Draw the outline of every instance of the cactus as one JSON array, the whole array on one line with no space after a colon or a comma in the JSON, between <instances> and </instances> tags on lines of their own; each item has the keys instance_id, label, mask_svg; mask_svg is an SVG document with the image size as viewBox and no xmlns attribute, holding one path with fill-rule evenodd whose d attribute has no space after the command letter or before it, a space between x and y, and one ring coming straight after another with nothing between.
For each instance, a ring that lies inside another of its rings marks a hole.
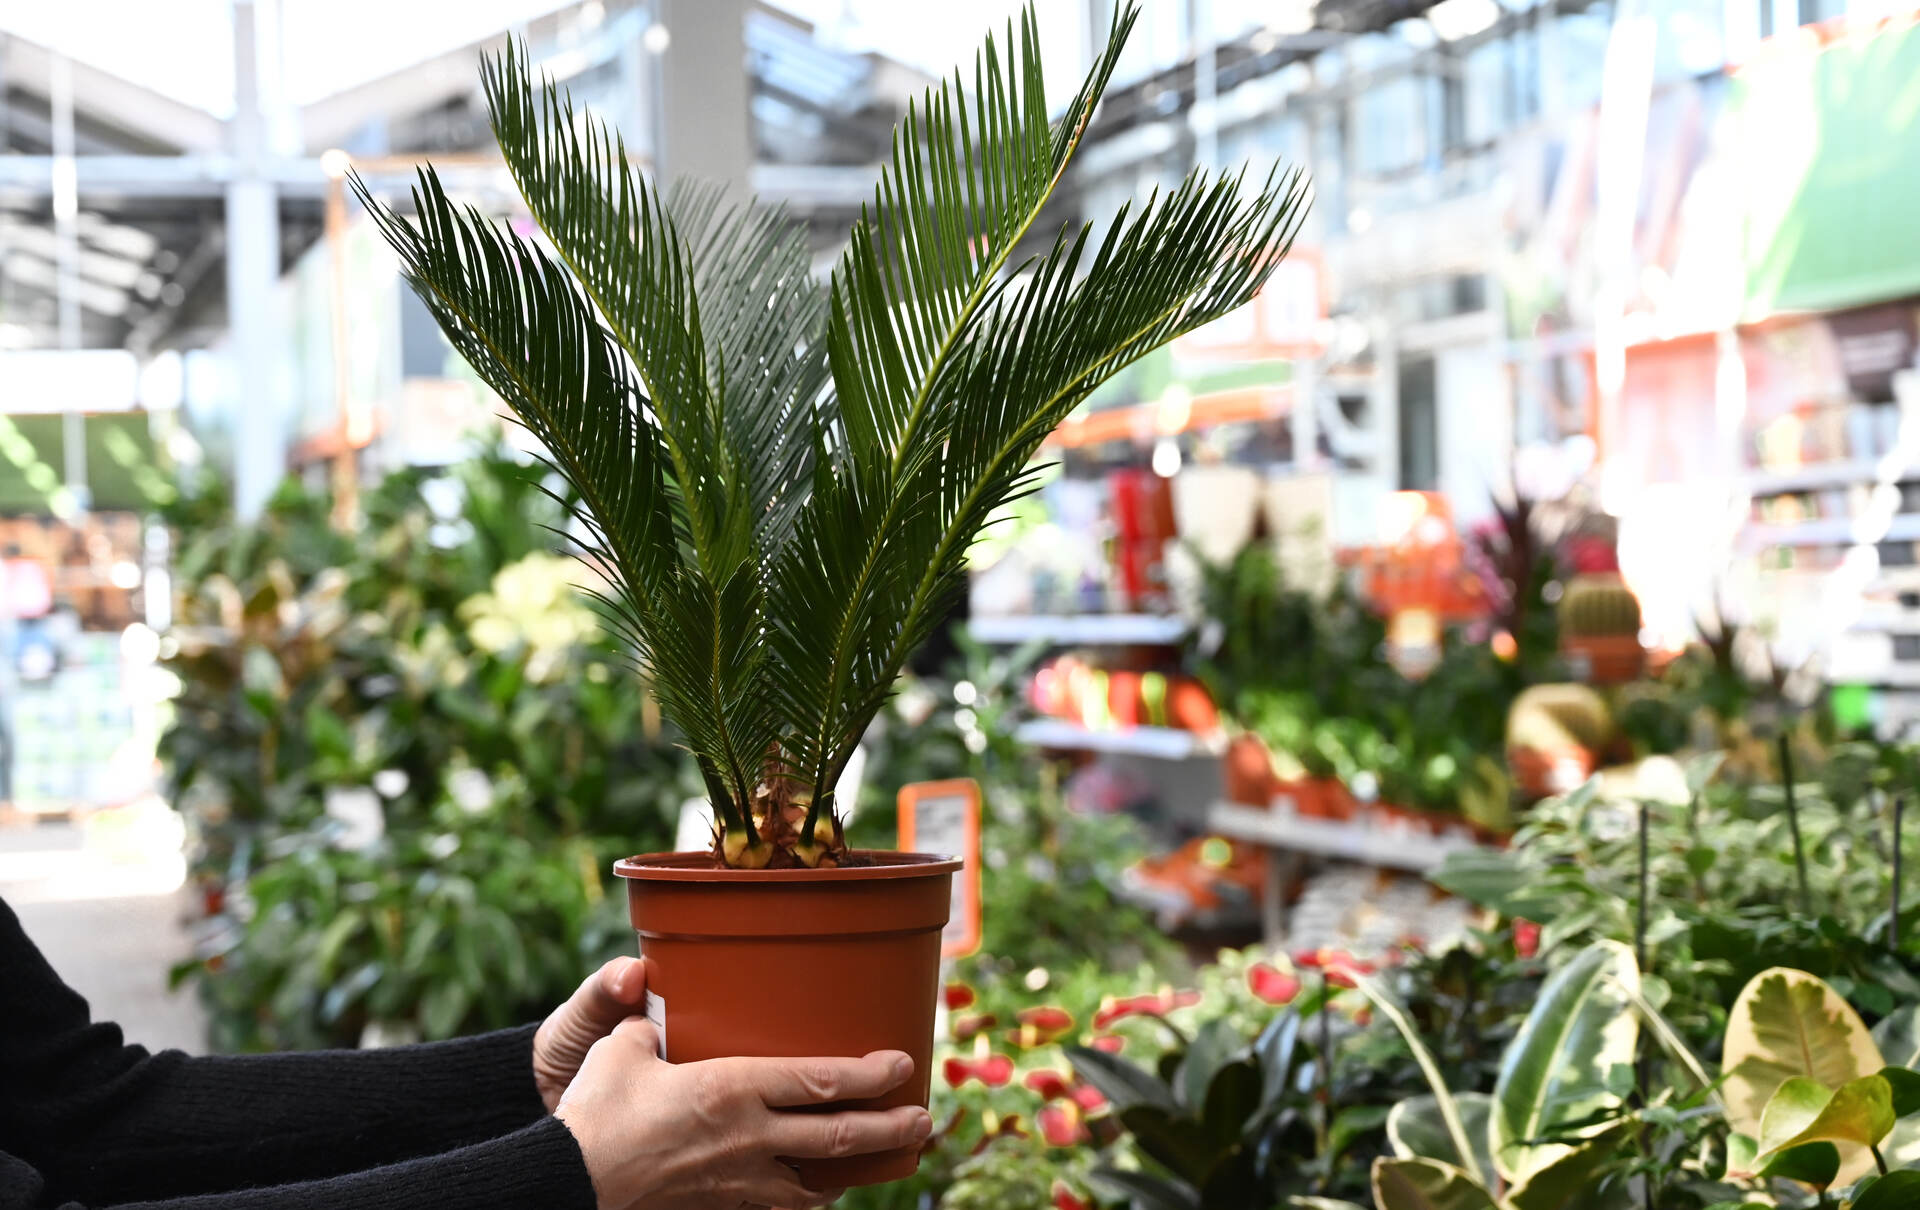
<instances>
[{"instance_id":1,"label":"cactus","mask_svg":"<svg viewBox=\"0 0 1920 1210\"><path fill-rule=\"evenodd\" d=\"M1617 574L1583 574L1574 578L1567 586L1558 607L1558 618L1563 636L1571 638L1636 637L1641 629L1641 612L1638 600Z\"/></svg>"}]
</instances>

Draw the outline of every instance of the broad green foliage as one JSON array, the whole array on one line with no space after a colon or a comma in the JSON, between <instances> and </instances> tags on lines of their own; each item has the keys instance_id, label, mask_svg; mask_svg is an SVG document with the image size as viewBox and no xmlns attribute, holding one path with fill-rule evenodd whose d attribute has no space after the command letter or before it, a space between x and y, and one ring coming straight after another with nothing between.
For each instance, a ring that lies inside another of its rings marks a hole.
<instances>
[{"instance_id":1,"label":"broad green foliage","mask_svg":"<svg viewBox=\"0 0 1920 1210\"><path fill-rule=\"evenodd\" d=\"M1729 1016L1722 1056L1725 1077L1722 1087L1728 1121L1738 1131L1760 1138L1763 1134L1762 1119L1766 1105L1783 1083L1798 1076L1830 1090L1885 1066L1876 1046L1856 1012L1823 981L1798 971L1775 968L1756 976L1738 998Z\"/></svg>"},{"instance_id":2,"label":"broad green foliage","mask_svg":"<svg viewBox=\"0 0 1920 1210\"><path fill-rule=\"evenodd\" d=\"M723 827L747 843L759 840L749 802L767 776L784 776L811 794L806 837L909 654L935 627L963 583L968 546L996 508L1031 485L1030 460L1047 434L1101 382L1142 355L1249 302L1290 243L1305 207L1304 180L1296 173L1261 184L1197 175L1121 214L1103 236L1084 228L1033 232L1043 207L1074 154L1137 14L1123 6L1102 53L1058 121L1050 121L1033 13L977 56L970 88L958 74L910 108L874 196L826 288L808 278L805 235L785 220L694 187L663 196L630 169L620 138L535 78L517 50L488 61L482 73L496 139L554 253L449 200L430 167L422 172L411 225L361 192L447 336L536 436L578 493L587 553L612 584L603 601L696 756ZM1031 231L1040 252L1013 260Z\"/></svg>"},{"instance_id":3,"label":"broad green foliage","mask_svg":"<svg viewBox=\"0 0 1920 1210\"><path fill-rule=\"evenodd\" d=\"M1465 1134L1474 1151L1472 1156L1463 1158L1458 1151L1441 1110L1441 1103L1435 1095L1427 1094L1406 1099L1394 1106L1386 1122L1388 1138L1397 1157L1404 1159L1423 1158L1437 1160L1470 1172L1491 1173L1495 1171L1490 1144L1493 1101L1489 1094L1464 1092L1451 1096Z\"/></svg>"},{"instance_id":4,"label":"broad green foliage","mask_svg":"<svg viewBox=\"0 0 1920 1210\"><path fill-rule=\"evenodd\" d=\"M1378 1210L1498 1210L1496 1203L1483 1187L1462 1170L1432 1159L1382 1159L1376 1161L1373 1170L1373 1189Z\"/></svg>"},{"instance_id":5,"label":"broad green foliage","mask_svg":"<svg viewBox=\"0 0 1920 1210\"><path fill-rule=\"evenodd\" d=\"M1494 1103L1490 1129L1495 1163L1504 1179L1516 1183L1568 1153L1567 1145L1535 1142L1563 1126L1621 1106L1624 1074L1634 1060L1639 1026L1625 993L1638 987L1639 973L1630 950L1619 943L1601 942L1577 956L1549 978L1523 1028L1507 1051L1493 1095Z\"/></svg>"}]
</instances>

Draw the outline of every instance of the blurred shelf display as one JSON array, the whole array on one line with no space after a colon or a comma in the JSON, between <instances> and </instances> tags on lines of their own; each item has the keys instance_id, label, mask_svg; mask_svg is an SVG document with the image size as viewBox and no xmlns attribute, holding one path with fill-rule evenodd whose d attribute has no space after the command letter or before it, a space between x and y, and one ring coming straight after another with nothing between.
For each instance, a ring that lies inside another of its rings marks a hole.
<instances>
[{"instance_id":1,"label":"blurred shelf display","mask_svg":"<svg viewBox=\"0 0 1920 1210\"><path fill-rule=\"evenodd\" d=\"M1170 727L1138 726L1112 730L1095 730L1055 719L1034 719L1020 725L1014 734L1020 741L1044 748L1085 751L1168 760L1181 760L1218 757L1225 748L1220 739Z\"/></svg>"},{"instance_id":2,"label":"blurred shelf display","mask_svg":"<svg viewBox=\"0 0 1920 1210\"><path fill-rule=\"evenodd\" d=\"M1186 619L1162 614L1127 614L1038 615L974 618L968 622L969 633L978 641L996 644L1043 642L1059 646L1082 645L1169 645L1181 642L1192 629Z\"/></svg>"},{"instance_id":3,"label":"blurred shelf display","mask_svg":"<svg viewBox=\"0 0 1920 1210\"><path fill-rule=\"evenodd\" d=\"M1220 802L1210 809L1206 825L1221 834L1275 849L1392 869L1420 872L1437 867L1450 853L1479 846L1464 829L1437 836L1408 826L1391 827L1362 815L1350 820L1331 820L1302 816L1283 805L1268 808Z\"/></svg>"},{"instance_id":4,"label":"blurred shelf display","mask_svg":"<svg viewBox=\"0 0 1920 1210\"><path fill-rule=\"evenodd\" d=\"M1747 529L1748 538L1756 546L1851 544L1865 544L1886 541L1920 541L1920 514L1902 514L1891 517L1880 525L1868 519L1848 516L1817 518L1788 523L1754 523Z\"/></svg>"}]
</instances>

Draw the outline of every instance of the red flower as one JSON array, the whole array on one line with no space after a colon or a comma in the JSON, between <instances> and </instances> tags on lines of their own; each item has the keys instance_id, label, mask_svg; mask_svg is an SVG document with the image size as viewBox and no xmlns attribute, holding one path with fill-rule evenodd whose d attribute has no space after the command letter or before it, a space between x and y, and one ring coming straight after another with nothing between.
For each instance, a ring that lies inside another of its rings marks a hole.
<instances>
[{"instance_id":1,"label":"red flower","mask_svg":"<svg viewBox=\"0 0 1920 1210\"><path fill-rule=\"evenodd\" d=\"M1363 1028L1371 1024L1373 1017L1373 1011L1370 1005L1361 1006L1354 1014L1352 1019L1356 1025Z\"/></svg>"},{"instance_id":2,"label":"red flower","mask_svg":"<svg viewBox=\"0 0 1920 1210\"><path fill-rule=\"evenodd\" d=\"M946 985L944 989L945 1006L950 1012L969 1007L977 1001L976 992L966 983L954 982Z\"/></svg>"},{"instance_id":3,"label":"red flower","mask_svg":"<svg viewBox=\"0 0 1920 1210\"><path fill-rule=\"evenodd\" d=\"M1326 951L1317 949L1297 951L1292 957L1293 964L1298 968L1311 969L1316 969L1323 965L1324 956Z\"/></svg>"},{"instance_id":4,"label":"red flower","mask_svg":"<svg viewBox=\"0 0 1920 1210\"><path fill-rule=\"evenodd\" d=\"M1098 1036L1092 1039L1090 1045L1095 1049L1110 1054L1117 1054L1124 1048L1126 1041L1124 1037L1109 1034Z\"/></svg>"},{"instance_id":5,"label":"red flower","mask_svg":"<svg viewBox=\"0 0 1920 1210\"><path fill-rule=\"evenodd\" d=\"M1512 927L1513 943L1517 956L1522 959L1531 959L1538 954L1541 932L1541 925L1522 918L1515 918Z\"/></svg>"},{"instance_id":6,"label":"red flower","mask_svg":"<svg viewBox=\"0 0 1920 1210\"><path fill-rule=\"evenodd\" d=\"M1056 1102L1043 1106L1036 1115L1036 1123L1042 1137L1049 1146L1066 1147L1091 1140L1091 1136L1082 1121L1078 1108L1071 1103Z\"/></svg>"},{"instance_id":7,"label":"red flower","mask_svg":"<svg viewBox=\"0 0 1920 1210\"><path fill-rule=\"evenodd\" d=\"M988 1087L1002 1087L1010 1081L1014 1072L1013 1059L1000 1055L990 1055L977 1061L949 1057L944 1063L944 1076L950 1086L959 1088L972 1079L978 1079Z\"/></svg>"},{"instance_id":8,"label":"red flower","mask_svg":"<svg viewBox=\"0 0 1920 1210\"><path fill-rule=\"evenodd\" d=\"M1055 1210L1094 1210L1092 1204L1077 1197L1065 1184L1056 1182L1053 1193L1052 1205Z\"/></svg>"},{"instance_id":9,"label":"red flower","mask_svg":"<svg viewBox=\"0 0 1920 1210\"><path fill-rule=\"evenodd\" d=\"M1130 1016L1164 1016L1175 1009L1197 1004L1201 998L1199 991L1178 991L1169 995L1147 994L1138 996L1108 1000L1095 1015L1093 1024L1096 1029L1105 1029L1114 1022Z\"/></svg>"},{"instance_id":10,"label":"red flower","mask_svg":"<svg viewBox=\"0 0 1920 1210\"><path fill-rule=\"evenodd\" d=\"M1099 1089L1087 1084L1078 1084L1070 1089L1068 1094L1073 1102L1083 1111L1091 1113L1107 1105L1107 1100Z\"/></svg>"},{"instance_id":11,"label":"red flower","mask_svg":"<svg viewBox=\"0 0 1920 1210\"><path fill-rule=\"evenodd\" d=\"M1016 1016L1021 1026L1007 1034L1009 1043L1023 1049L1048 1044L1057 1040L1072 1029L1074 1022L1072 1016L1063 1009L1051 1006L1042 1006L1023 1010Z\"/></svg>"},{"instance_id":12,"label":"red flower","mask_svg":"<svg viewBox=\"0 0 1920 1210\"><path fill-rule=\"evenodd\" d=\"M967 1041L997 1024L998 1018L993 1014L976 1014L953 1019L950 1028L955 1041Z\"/></svg>"},{"instance_id":13,"label":"red flower","mask_svg":"<svg viewBox=\"0 0 1920 1210\"><path fill-rule=\"evenodd\" d=\"M1068 1096L1069 1092L1068 1080L1056 1071L1049 1069L1038 1069L1028 1073L1023 1082L1026 1087L1040 1095L1044 1102Z\"/></svg>"},{"instance_id":14,"label":"red flower","mask_svg":"<svg viewBox=\"0 0 1920 1210\"><path fill-rule=\"evenodd\" d=\"M1300 980L1267 963L1257 963L1248 971L1248 985L1253 994L1267 1004L1282 1005L1290 1003L1298 994L1301 989Z\"/></svg>"}]
</instances>

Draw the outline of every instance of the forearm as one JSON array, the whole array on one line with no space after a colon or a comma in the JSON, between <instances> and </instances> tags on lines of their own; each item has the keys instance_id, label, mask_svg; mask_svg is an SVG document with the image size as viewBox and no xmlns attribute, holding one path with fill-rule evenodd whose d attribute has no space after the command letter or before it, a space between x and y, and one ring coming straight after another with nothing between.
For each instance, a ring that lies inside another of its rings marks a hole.
<instances>
[{"instance_id":1,"label":"forearm","mask_svg":"<svg viewBox=\"0 0 1920 1210\"><path fill-rule=\"evenodd\" d=\"M449 1042L384 1050L197 1057L162 1055L143 1060L152 1072L83 1092L35 1130L26 1155L60 1186L94 1202L195 1194L323 1178L455 1149L517 1131L544 1116L531 1071L531 1027Z\"/></svg>"},{"instance_id":2,"label":"forearm","mask_svg":"<svg viewBox=\"0 0 1920 1210\"><path fill-rule=\"evenodd\" d=\"M86 1199L54 1202L47 1196L74 1197L64 1188L49 1189L31 1170L0 1155L0 1210L211 1210L425 1210L429 1208L485 1207L494 1210L593 1210L596 1199L577 1145L564 1124L550 1117L502 1137L440 1154L319 1180L237 1189L228 1192L135 1202Z\"/></svg>"}]
</instances>

